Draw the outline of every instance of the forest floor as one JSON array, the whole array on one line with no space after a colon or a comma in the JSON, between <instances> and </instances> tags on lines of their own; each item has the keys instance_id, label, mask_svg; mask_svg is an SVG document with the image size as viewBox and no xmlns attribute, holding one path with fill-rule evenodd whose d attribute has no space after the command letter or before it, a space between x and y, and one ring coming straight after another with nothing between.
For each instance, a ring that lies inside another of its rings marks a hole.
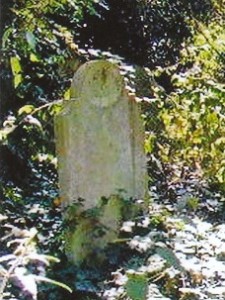
<instances>
[{"instance_id":1,"label":"forest floor","mask_svg":"<svg viewBox=\"0 0 225 300\"><path fill-rule=\"evenodd\" d=\"M204 180L200 177L198 172L192 172L188 169L180 174L175 166L170 169L170 176L161 181L157 181L151 187L152 202L149 208L149 215L132 225L149 228L144 235L135 235L128 244L140 254L135 256L132 267L132 259L125 272L122 266L114 273L114 282L118 289L112 288L105 299L149 299L154 300L158 299L165 300L206 300L225 299L225 225L224 221L225 215L224 206L225 200L220 193L212 191ZM113 296L120 290L120 298ZM142 258L143 253L147 254L141 262L137 260ZM140 289L138 285L142 287L142 294ZM146 286L144 283L146 277ZM122 298L125 292L126 296Z\"/></svg>"},{"instance_id":2,"label":"forest floor","mask_svg":"<svg viewBox=\"0 0 225 300\"><path fill-rule=\"evenodd\" d=\"M107 249L107 258L101 267L91 267L87 264L75 269L67 260L63 252L62 232L63 228L61 210L51 201L28 201L22 204L13 202L9 200L4 202L4 211L0 215L1 229L0 236L1 240L0 257L0 299L17 300L22 300L101 299L113 300L119 299L150 300L212 300L225 299L225 213L224 208L225 200L219 192L212 191L198 173L187 170L179 174L176 167L170 167L170 175L153 182L150 189L151 198L148 210L139 214L136 218L123 223L121 229L121 239ZM56 280L69 286L73 291L71 293L53 283L49 278ZM60 257L60 262L52 265L54 257ZM46 256L49 253L52 257ZM48 281L40 284L39 282Z\"/></svg>"}]
</instances>

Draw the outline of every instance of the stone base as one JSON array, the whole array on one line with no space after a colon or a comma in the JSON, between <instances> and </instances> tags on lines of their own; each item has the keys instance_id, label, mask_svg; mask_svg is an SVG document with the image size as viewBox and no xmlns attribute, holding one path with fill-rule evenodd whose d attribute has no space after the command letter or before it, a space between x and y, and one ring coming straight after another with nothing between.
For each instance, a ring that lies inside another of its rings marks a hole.
<instances>
[{"instance_id":1,"label":"stone base","mask_svg":"<svg viewBox=\"0 0 225 300\"><path fill-rule=\"evenodd\" d=\"M99 206L82 212L72 218L76 219L77 224L74 229L68 231L66 242L66 250L68 257L74 264L78 266L84 262L93 265L97 265L105 260L104 250L110 243L114 243L117 238L118 238L120 229L123 219L123 200L118 196L112 196L108 199L103 199L99 202L103 202Z\"/></svg>"}]
</instances>

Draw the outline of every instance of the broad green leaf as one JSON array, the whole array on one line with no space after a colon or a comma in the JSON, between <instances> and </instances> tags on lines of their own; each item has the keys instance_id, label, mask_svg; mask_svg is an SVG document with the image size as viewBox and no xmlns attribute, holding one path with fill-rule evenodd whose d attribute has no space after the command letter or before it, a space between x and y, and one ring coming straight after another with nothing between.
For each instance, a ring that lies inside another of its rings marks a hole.
<instances>
[{"instance_id":1,"label":"broad green leaf","mask_svg":"<svg viewBox=\"0 0 225 300\"><path fill-rule=\"evenodd\" d=\"M150 134L152 135L150 135L145 139L144 146L145 152L146 154L150 154L153 150L154 146L154 139L155 139L154 135Z\"/></svg>"},{"instance_id":2,"label":"broad green leaf","mask_svg":"<svg viewBox=\"0 0 225 300\"><path fill-rule=\"evenodd\" d=\"M13 75L15 76L20 73L21 73L22 69L21 67L20 60L18 57L14 56L15 57L11 57L10 60L11 67Z\"/></svg>"},{"instance_id":3,"label":"broad green leaf","mask_svg":"<svg viewBox=\"0 0 225 300\"><path fill-rule=\"evenodd\" d=\"M179 260L176 256L171 249L170 249L164 244L160 242L156 243L158 244L156 248L156 253L166 260L169 265L172 266L183 273L184 269Z\"/></svg>"},{"instance_id":4,"label":"broad green leaf","mask_svg":"<svg viewBox=\"0 0 225 300\"><path fill-rule=\"evenodd\" d=\"M32 53L30 55L30 61L33 62L39 62L40 60L36 54Z\"/></svg>"},{"instance_id":5,"label":"broad green leaf","mask_svg":"<svg viewBox=\"0 0 225 300\"><path fill-rule=\"evenodd\" d=\"M14 87L17 88L22 81L22 75L20 74L18 74L14 76Z\"/></svg>"},{"instance_id":6,"label":"broad green leaf","mask_svg":"<svg viewBox=\"0 0 225 300\"><path fill-rule=\"evenodd\" d=\"M64 102L62 101L60 102L59 100L59 102L54 104L50 106L48 110L50 114L51 115L55 115L62 111L63 107L62 103Z\"/></svg>"},{"instance_id":7,"label":"broad green leaf","mask_svg":"<svg viewBox=\"0 0 225 300\"><path fill-rule=\"evenodd\" d=\"M33 33L29 31L27 32L26 33L26 39L29 45L32 50L35 50L36 46L36 39Z\"/></svg>"},{"instance_id":8,"label":"broad green leaf","mask_svg":"<svg viewBox=\"0 0 225 300\"><path fill-rule=\"evenodd\" d=\"M18 110L18 115L26 114L30 114L34 109L34 106L32 105L26 105L22 107Z\"/></svg>"},{"instance_id":9,"label":"broad green leaf","mask_svg":"<svg viewBox=\"0 0 225 300\"><path fill-rule=\"evenodd\" d=\"M148 287L148 280L146 274L142 273L135 272L129 273L131 272L127 272L128 280L125 286L127 296L133 300L145 300L147 295Z\"/></svg>"},{"instance_id":10,"label":"broad green leaf","mask_svg":"<svg viewBox=\"0 0 225 300\"><path fill-rule=\"evenodd\" d=\"M10 61L12 72L14 76L14 87L17 88L18 86L22 81L22 76L21 74L22 70L20 62L20 59L17 57L15 56L10 58Z\"/></svg>"}]
</instances>

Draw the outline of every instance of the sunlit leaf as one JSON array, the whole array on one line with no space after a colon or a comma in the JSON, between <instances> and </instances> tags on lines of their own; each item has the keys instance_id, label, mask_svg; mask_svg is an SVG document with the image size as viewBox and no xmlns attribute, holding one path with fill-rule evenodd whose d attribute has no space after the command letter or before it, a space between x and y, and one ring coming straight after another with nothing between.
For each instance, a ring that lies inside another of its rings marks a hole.
<instances>
[{"instance_id":1,"label":"sunlit leaf","mask_svg":"<svg viewBox=\"0 0 225 300\"><path fill-rule=\"evenodd\" d=\"M37 253L30 253L28 256L28 257L30 260L34 260L42 262L46 265L49 265L49 262L54 262L58 263L61 261L57 258L49 255L45 255Z\"/></svg>"},{"instance_id":2,"label":"sunlit leaf","mask_svg":"<svg viewBox=\"0 0 225 300\"><path fill-rule=\"evenodd\" d=\"M14 76L14 87L17 88L22 81L22 75L20 74L18 74Z\"/></svg>"},{"instance_id":3,"label":"sunlit leaf","mask_svg":"<svg viewBox=\"0 0 225 300\"><path fill-rule=\"evenodd\" d=\"M40 60L36 54L32 53L30 55L30 61L33 62L39 62Z\"/></svg>"},{"instance_id":4,"label":"sunlit leaf","mask_svg":"<svg viewBox=\"0 0 225 300\"><path fill-rule=\"evenodd\" d=\"M22 70L20 62L20 59L18 57L14 56L15 57L11 57L10 60L10 61L12 72L14 76L20 73Z\"/></svg>"},{"instance_id":5,"label":"sunlit leaf","mask_svg":"<svg viewBox=\"0 0 225 300\"><path fill-rule=\"evenodd\" d=\"M155 137L153 134L149 134L149 135L145 140L144 145L145 153L148 154L152 153L154 147L154 143Z\"/></svg>"},{"instance_id":6,"label":"sunlit leaf","mask_svg":"<svg viewBox=\"0 0 225 300\"><path fill-rule=\"evenodd\" d=\"M69 87L69 90L68 88L64 94L64 99L66 100L70 100L71 94L71 90Z\"/></svg>"},{"instance_id":7,"label":"sunlit leaf","mask_svg":"<svg viewBox=\"0 0 225 300\"><path fill-rule=\"evenodd\" d=\"M34 106L32 105L26 105L22 107L18 110L18 115L26 114L30 114L34 109Z\"/></svg>"},{"instance_id":8,"label":"sunlit leaf","mask_svg":"<svg viewBox=\"0 0 225 300\"><path fill-rule=\"evenodd\" d=\"M34 274L35 280L40 281L41 281L53 284L58 286L70 292L71 293L72 293L72 289L68 286L67 285L62 283L58 281L53 280L49 278L43 276L39 276L35 275Z\"/></svg>"},{"instance_id":9,"label":"sunlit leaf","mask_svg":"<svg viewBox=\"0 0 225 300\"><path fill-rule=\"evenodd\" d=\"M17 88L18 86L22 81L22 76L21 74L22 70L19 58L15 56L10 58L10 61L12 72L14 76L14 87Z\"/></svg>"}]
</instances>

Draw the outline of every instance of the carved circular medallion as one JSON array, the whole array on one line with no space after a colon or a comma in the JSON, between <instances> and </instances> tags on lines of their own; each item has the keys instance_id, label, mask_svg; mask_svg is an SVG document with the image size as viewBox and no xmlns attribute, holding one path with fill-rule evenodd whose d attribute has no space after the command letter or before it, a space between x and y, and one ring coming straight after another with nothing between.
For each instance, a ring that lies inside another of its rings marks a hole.
<instances>
[{"instance_id":1,"label":"carved circular medallion","mask_svg":"<svg viewBox=\"0 0 225 300\"><path fill-rule=\"evenodd\" d=\"M75 73L71 87L71 96L78 99L81 99L95 106L100 107L105 107L110 106L117 102L122 93L124 86L123 77L120 75L118 67L112 63L107 61L99 60L89 62L80 67L76 73Z\"/></svg>"}]
</instances>

